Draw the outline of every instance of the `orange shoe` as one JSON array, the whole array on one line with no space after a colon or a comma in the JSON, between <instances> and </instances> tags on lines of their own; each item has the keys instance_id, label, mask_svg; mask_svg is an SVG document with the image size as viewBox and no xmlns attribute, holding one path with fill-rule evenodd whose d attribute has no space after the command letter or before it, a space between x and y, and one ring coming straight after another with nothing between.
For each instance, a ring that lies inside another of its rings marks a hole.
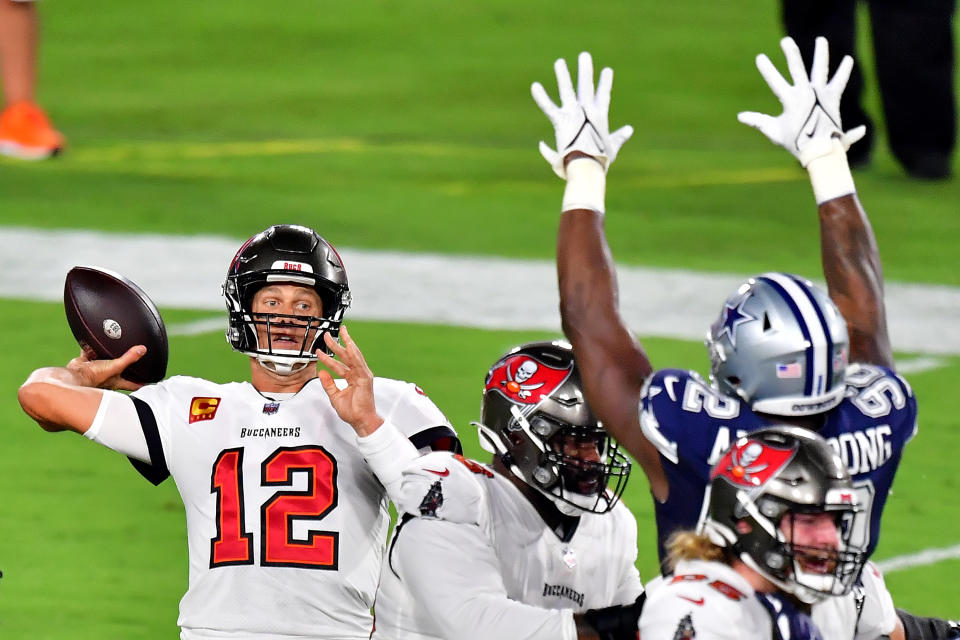
<instances>
[{"instance_id":1,"label":"orange shoe","mask_svg":"<svg viewBox=\"0 0 960 640\"><path fill-rule=\"evenodd\" d=\"M10 105L0 113L0 154L21 159L36 160L47 158L59 153L65 146L64 137L54 128L42 109L30 102L22 101Z\"/></svg>"}]
</instances>

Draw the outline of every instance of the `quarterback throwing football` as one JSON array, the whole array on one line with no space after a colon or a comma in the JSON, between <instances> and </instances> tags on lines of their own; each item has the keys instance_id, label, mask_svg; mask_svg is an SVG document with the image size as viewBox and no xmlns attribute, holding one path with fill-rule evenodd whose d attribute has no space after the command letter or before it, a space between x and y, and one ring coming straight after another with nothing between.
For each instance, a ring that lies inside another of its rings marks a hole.
<instances>
[{"instance_id":1,"label":"quarterback throwing football","mask_svg":"<svg viewBox=\"0 0 960 640\"><path fill-rule=\"evenodd\" d=\"M189 587L180 604L181 638L283 638L368 639L372 628L371 612L389 520L387 497L398 494L403 466L432 445L457 446L456 434L438 408L413 384L374 377L341 321L351 299L344 267L335 249L310 228L279 224L259 233L243 245L231 263L223 288L229 315L228 343L250 358L251 381L222 384L180 375L142 388L120 377L125 368L144 354L137 346L115 361L90 361L81 356L62 368L37 369L20 388L19 398L24 410L48 431L72 430L130 457L138 469L155 484L172 475L185 505L189 551ZM340 378L317 368L318 359ZM128 397L115 389L135 390Z\"/></svg>"}]
</instances>

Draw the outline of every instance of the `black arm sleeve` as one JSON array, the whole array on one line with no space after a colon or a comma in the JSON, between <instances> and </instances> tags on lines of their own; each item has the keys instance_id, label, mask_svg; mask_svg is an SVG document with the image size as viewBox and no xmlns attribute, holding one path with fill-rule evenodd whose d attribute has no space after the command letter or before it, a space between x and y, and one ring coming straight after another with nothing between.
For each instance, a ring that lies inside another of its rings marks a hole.
<instances>
[{"instance_id":1,"label":"black arm sleeve","mask_svg":"<svg viewBox=\"0 0 960 640\"><path fill-rule=\"evenodd\" d=\"M421 450L425 448L429 448L434 451L450 451L455 454L462 454L462 447L457 435L450 427L443 425L441 426L431 427L417 433L409 438L416 449Z\"/></svg>"},{"instance_id":2,"label":"black arm sleeve","mask_svg":"<svg viewBox=\"0 0 960 640\"><path fill-rule=\"evenodd\" d=\"M919 617L901 609L895 610L903 626L906 640L950 640L960 638L960 626L957 622L944 620L937 618Z\"/></svg>"},{"instance_id":3,"label":"black arm sleeve","mask_svg":"<svg viewBox=\"0 0 960 640\"><path fill-rule=\"evenodd\" d=\"M634 603L627 605L618 605L597 609L589 609L581 615L601 640L633 640L639 637L638 630L638 621L642 611L646 596L645 592L638 597Z\"/></svg>"},{"instance_id":4,"label":"black arm sleeve","mask_svg":"<svg viewBox=\"0 0 960 640\"><path fill-rule=\"evenodd\" d=\"M135 406L147 444L151 462L149 464L133 458L128 458L135 469L145 478L156 486L163 482L170 475L166 464L156 421L152 410L147 403L135 397L131 396Z\"/></svg>"}]
</instances>

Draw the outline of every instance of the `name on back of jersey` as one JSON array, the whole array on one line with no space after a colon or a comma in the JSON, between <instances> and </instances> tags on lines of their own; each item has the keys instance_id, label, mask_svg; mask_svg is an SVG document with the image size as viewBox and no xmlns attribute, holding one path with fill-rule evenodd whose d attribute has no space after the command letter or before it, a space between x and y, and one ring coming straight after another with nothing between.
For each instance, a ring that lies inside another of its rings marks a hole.
<instances>
[{"instance_id":1,"label":"name on back of jersey","mask_svg":"<svg viewBox=\"0 0 960 640\"><path fill-rule=\"evenodd\" d=\"M740 399L724 395L693 371L663 370L653 376L645 389L641 422L645 434L664 456L676 463L678 441L714 436L707 462L714 465L735 440L764 425L766 421L755 415ZM904 409L912 399L912 390L903 378L879 367L864 365L853 365L848 369L844 408L839 407L834 411L841 412L849 423L838 434L828 429L821 433L843 461L851 475L866 474L881 467L895 455L898 439L888 419L900 425ZM688 427L685 415L700 415Z\"/></svg>"},{"instance_id":2,"label":"name on back of jersey","mask_svg":"<svg viewBox=\"0 0 960 640\"><path fill-rule=\"evenodd\" d=\"M892 438L892 429L887 424L851 432L843 433L836 437L825 438L843 461L852 475L869 472L878 468L891 458L893 453ZM732 444L731 429L722 425L717 432L708 462L712 466L719 460L721 456ZM749 434L744 430L736 430L736 439Z\"/></svg>"}]
</instances>

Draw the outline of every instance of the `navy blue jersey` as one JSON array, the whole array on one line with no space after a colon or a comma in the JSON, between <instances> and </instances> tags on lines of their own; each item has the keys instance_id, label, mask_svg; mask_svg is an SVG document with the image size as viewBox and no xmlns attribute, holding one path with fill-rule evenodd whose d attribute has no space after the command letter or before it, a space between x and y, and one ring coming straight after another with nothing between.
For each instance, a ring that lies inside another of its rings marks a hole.
<instances>
[{"instance_id":1,"label":"navy blue jersey","mask_svg":"<svg viewBox=\"0 0 960 640\"><path fill-rule=\"evenodd\" d=\"M674 530L695 528L704 508L704 495L711 467L736 438L773 423L754 413L749 406L737 399L722 394L693 371L666 369L657 372L647 381L641 401L640 420L644 435L657 447L669 485L669 498L663 503L655 502L660 559L664 558L664 542ZM840 404L827 413L819 432L834 448L846 464L860 498L868 513L860 530L854 532L851 541L873 552L878 539L880 517L905 445L916 433L916 401L907 382L890 369L868 365L851 365L847 371L845 396Z\"/></svg>"},{"instance_id":2,"label":"navy blue jersey","mask_svg":"<svg viewBox=\"0 0 960 640\"><path fill-rule=\"evenodd\" d=\"M780 594L772 594L756 593L755 596L769 613L774 622L771 626L773 633L773 640L823 640L823 636L809 615L798 608L789 597L784 597Z\"/></svg>"}]
</instances>

